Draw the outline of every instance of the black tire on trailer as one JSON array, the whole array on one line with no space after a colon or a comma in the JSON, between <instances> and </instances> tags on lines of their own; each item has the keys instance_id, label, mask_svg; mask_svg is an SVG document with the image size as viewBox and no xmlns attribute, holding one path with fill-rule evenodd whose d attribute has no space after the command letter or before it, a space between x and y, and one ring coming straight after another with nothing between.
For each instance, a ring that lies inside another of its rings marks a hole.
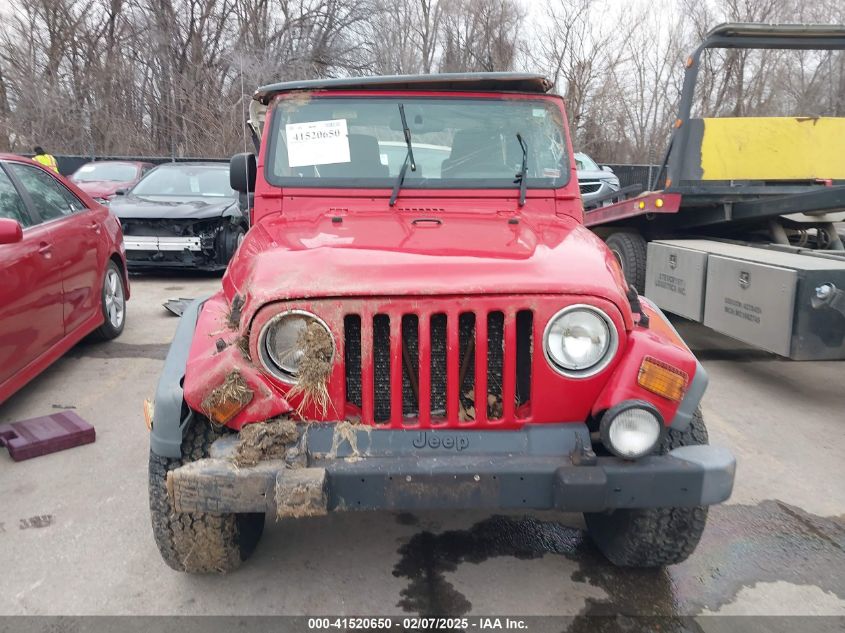
<instances>
[{"instance_id":1,"label":"black tire on trailer","mask_svg":"<svg viewBox=\"0 0 845 633\"><path fill-rule=\"evenodd\" d=\"M661 567L682 562L694 551L699 542L705 526L708 513L706 505L697 507L669 508L626 509L603 513L585 513L585 520L590 537L606 558L615 565L625 567ZM683 432L669 429L660 448L662 454L680 446L708 444L708 433L699 409L695 414L687 430Z\"/></svg>"},{"instance_id":2,"label":"black tire on trailer","mask_svg":"<svg viewBox=\"0 0 845 633\"><path fill-rule=\"evenodd\" d=\"M118 337L124 329L126 317L126 305L124 279L123 274L118 266L113 260L109 260L104 273L100 296L101 302L101 309L104 319L103 324L91 333L91 339L105 341Z\"/></svg>"},{"instance_id":3,"label":"black tire on trailer","mask_svg":"<svg viewBox=\"0 0 845 633\"><path fill-rule=\"evenodd\" d=\"M643 294L645 289L647 248L646 240L637 231L625 230L612 233L605 239L607 245L617 258L621 265L628 284L633 284L639 294Z\"/></svg>"},{"instance_id":4,"label":"black tire on trailer","mask_svg":"<svg viewBox=\"0 0 845 633\"><path fill-rule=\"evenodd\" d=\"M161 457L151 451L149 457L149 492L151 519L154 538L164 562L174 570L192 573L225 573L235 569L252 554L263 532L265 517L263 513L236 514L176 513L173 508L166 489L167 472L184 464L206 457L212 443L228 431L224 429L215 429L206 419L196 416L185 432L182 445L182 459Z\"/></svg>"}]
</instances>

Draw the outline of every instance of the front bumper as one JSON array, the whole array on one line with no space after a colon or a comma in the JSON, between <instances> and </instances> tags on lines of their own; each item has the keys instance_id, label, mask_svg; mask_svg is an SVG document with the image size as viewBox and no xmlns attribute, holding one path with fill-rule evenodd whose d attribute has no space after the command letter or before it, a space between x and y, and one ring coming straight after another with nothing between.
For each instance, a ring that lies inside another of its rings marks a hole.
<instances>
[{"instance_id":1,"label":"front bumper","mask_svg":"<svg viewBox=\"0 0 845 633\"><path fill-rule=\"evenodd\" d=\"M173 249L157 250L151 246L144 249L132 248L127 240L126 255L128 268L133 271L164 269L189 269L207 271L225 270L226 265L218 261L215 253L192 248L186 248L181 250ZM132 240L138 240L135 236Z\"/></svg>"},{"instance_id":2,"label":"front bumper","mask_svg":"<svg viewBox=\"0 0 845 633\"><path fill-rule=\"evenodd\" d=\"M519 509L597 512L622 508L673 507L712 505L728 499L734 483L735 459L727 449L709 446L689 446L629 463L614 457L595 457L589 450L589 432L584 424L532 425L518 431L380 430L355 425L308 424L295 448L300 460L276 459L261 461L253 467L236 466L233 459L238 441L236 434L216 441L208 458L177 468L168 474L168 490L177 512L266 512L282 517L316 516L332 511L388 509L402 511L433 509Z\"/></svg>"},{"instance_id":3,"label":"front bumper","mask_svg":"<svg viewBox=\"0 0 845 633\"><path fill-rule=\"evenodd\" d=\"M124 236L124 241L127 251L150 251L173 252L189 251L202 252L201 238L192 236L186 237L133 236Z\"/></svg>"}]
</instances>

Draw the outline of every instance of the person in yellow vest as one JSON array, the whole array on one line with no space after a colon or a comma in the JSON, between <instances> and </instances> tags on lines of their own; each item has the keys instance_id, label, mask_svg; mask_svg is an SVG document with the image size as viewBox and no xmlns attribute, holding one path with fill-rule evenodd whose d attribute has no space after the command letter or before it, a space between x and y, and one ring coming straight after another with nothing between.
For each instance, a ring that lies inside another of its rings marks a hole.
<instances>
[{"instance_id":1,"label":"person in yellow vest","mask_svg":"<svg viewBox=\"0 0 845 633\"><path fill-rule=\"evenodd\" d=\"M57 173L59 173L58 165L55 157L47 153L40 145L33 148L34 154L33 160L51 169Z\"/></svg>"}]
</instances>

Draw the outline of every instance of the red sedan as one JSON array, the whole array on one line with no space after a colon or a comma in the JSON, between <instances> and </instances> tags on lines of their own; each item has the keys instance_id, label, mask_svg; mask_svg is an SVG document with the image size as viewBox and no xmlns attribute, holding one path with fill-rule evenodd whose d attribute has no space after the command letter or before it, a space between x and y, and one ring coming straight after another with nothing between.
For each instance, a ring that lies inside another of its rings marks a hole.
<instances>
[{"instance_id":1,"label":"red sedan","mask_svg":"<svg viewBox=\"0 0 845 633\"><path fill-rule=\"evenodd\" d=\"M109 200L120 190L129 190L149 171L156 165L150 163L133 161L98 161L84 164L69 177L71 181L97 201L105 203Z\"/></svg>"},{"instance_id":2,"label":"red sedan","mask_svg":"<svg viewBox=\"0 0 845 633\"><path fill-rule=\"evenodd\" d=\"M103 341L117 337L124 329L129 288L121 227L115 216L68 180L25 158L0 153L0 310L0 404L31 380L82 338L92 333Z\"/></svg>"}]
</instances>

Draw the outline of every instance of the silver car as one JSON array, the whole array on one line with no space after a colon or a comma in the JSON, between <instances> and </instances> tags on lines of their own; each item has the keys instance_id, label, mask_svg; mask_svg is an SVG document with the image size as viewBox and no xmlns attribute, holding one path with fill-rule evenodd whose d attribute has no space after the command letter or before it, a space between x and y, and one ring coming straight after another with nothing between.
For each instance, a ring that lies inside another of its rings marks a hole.
<instances>
[{"instance_id":1,"label":"silver car","mask_svg":"<svg viewBox=\"0 0 845 633\"><path fill-rule=\"evenodd\" d=\"M595 200L620 189L620 181L609 166L601 167L592 159L584 153L576 152L574 155L576 163L579 186L584 209L610 204L615 200L602 200L595 202Z\"/></svg>"}]
</instances>

